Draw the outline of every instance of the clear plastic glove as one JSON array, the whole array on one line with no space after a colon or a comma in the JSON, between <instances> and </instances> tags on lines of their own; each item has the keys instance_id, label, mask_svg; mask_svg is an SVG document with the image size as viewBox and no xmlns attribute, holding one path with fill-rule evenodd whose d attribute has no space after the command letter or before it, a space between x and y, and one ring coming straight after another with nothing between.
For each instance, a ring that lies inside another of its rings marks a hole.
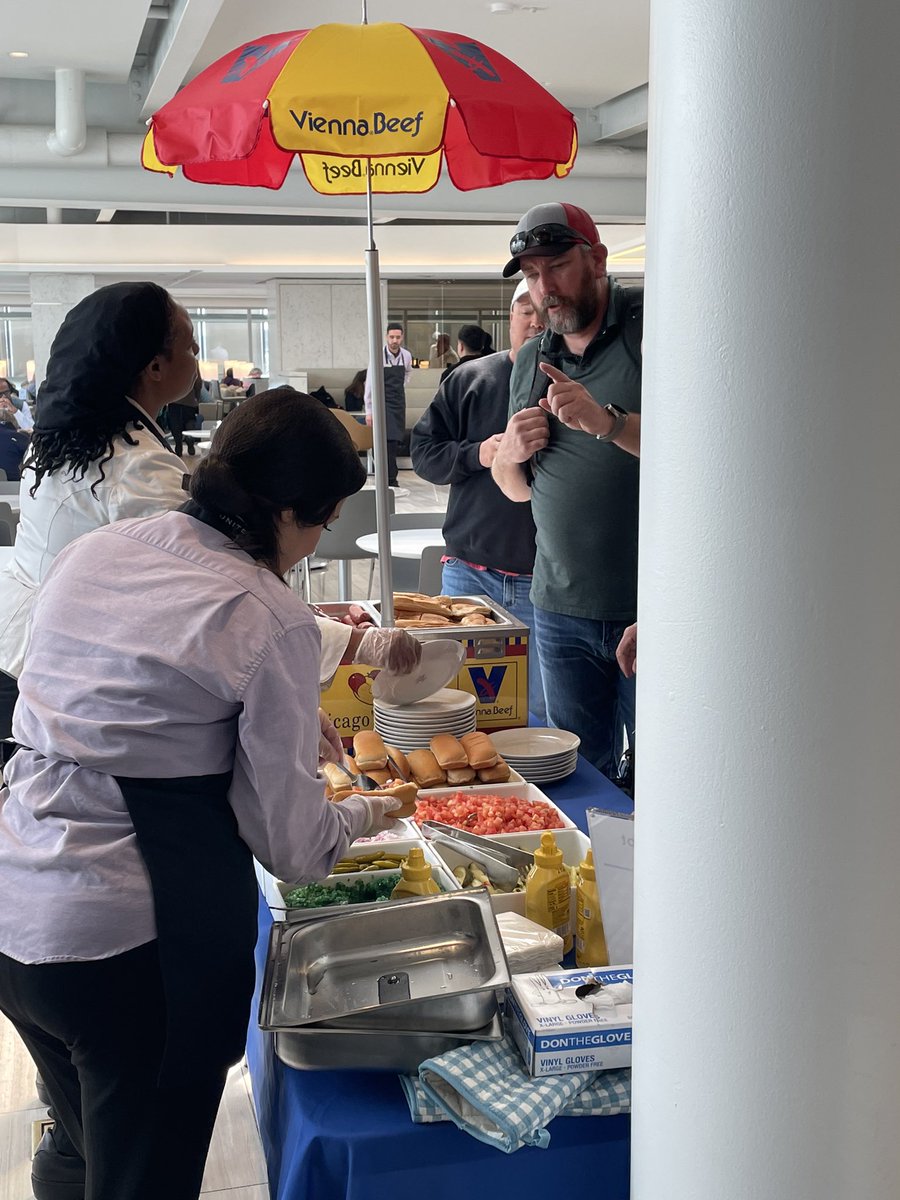
<instances>
[{"instance_id":1,"label":"clear plastic glove","mask_svg":"<svg viewBox=\"0 0 900 1200\"><path fill-rule=\"evenodd\" d=\"M414 670L421 658L422 644L404 630L387 628L372 628L366 630L359 643L354 658L354 662L382 668L397 674L407 674Z\"/></svg>"},{"instance_id":2,"label":"clear plastic glove","mask_svg":"<svg viewBox=\"0 0 900 1200\"><path fill-rule=\"evenodd\" d=\"M370 836L376 833L391 829L396 825L396 820L390 816L390 812L402 806L402 801L393 796L367 796L362 794L353 798L354 800L359 799L365 804L369 815L369 824L360 836Z\"/></svg>"},{"instance_id":3,"label":"clear plastic glove","mask_svg":"<svg viewBox=\"0 0 900 1200\"><path fill-rule=\"evenodd\" d=\"M343 763L344 751L339 733L325 710L320 707L318 711L320 725L319 762Z\"/></svg>"}]
</instances>

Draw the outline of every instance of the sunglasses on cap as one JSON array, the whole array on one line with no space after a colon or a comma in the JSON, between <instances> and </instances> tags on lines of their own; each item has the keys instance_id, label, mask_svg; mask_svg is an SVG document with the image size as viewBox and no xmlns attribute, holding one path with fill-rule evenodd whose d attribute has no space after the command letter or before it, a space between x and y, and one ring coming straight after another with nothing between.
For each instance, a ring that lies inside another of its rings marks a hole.
<instances>
[{"instance_id":1,"label":"sunglasses on cap","mask_svg":"<svg viewBox=\"0 0 900 1200\"><path fill-rule=\"evenodd\" d=\"M560 243L581 243L589 246L593 244L584 236L566 225L554 223L550 223L537 226L530 230L516 232L510 240L510 253L514 256L522 255L530 247L544 247Z\"/></svg>"}]
</instances>

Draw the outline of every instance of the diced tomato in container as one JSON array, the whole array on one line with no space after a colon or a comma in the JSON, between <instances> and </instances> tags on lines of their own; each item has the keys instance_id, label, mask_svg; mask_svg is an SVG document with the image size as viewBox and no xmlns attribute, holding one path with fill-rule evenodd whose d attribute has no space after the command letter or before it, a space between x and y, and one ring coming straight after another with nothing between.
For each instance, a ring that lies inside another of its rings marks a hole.
<instances>
[{"instance_id":1,"label":"diced tomato in container","mask_svg":"<svg viewBox=\"0 0 900 1200\"><path fill-rule=\"evenodd\" d=\"M419 824L427 820L437 821L485 836L541 830L563 829L565 824L559 812L551 805L539 800L532 801L520 796L508 796L460 791L450 795L419 795L414 820Z\"/></svg>"}]
</instances>

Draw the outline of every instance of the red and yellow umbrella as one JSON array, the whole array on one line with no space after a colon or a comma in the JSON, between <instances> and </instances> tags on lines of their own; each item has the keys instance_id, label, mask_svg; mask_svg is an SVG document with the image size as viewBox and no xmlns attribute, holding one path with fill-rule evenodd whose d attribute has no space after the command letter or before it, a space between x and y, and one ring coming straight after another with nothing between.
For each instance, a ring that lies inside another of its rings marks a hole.
<instances>
[{"instance_id":1,"label":"red and yellow umbrella","mask_svg":"<svg viewBox=\"0 0 900 1200\"><path fill-rule=\"evenodd\" d=\"M152 117L141 157L147 169L172 174L179 168L188 180L205 184L281 188L295 156L315 190L326 195L366 194L369 240L366 256L370 364L381 363L381 319L378 256L373 234L372 193L424 193L437 184L444 161L452 184L460 191L568 175L578 149L573 115L514 63L475 40L458 34L389 23L365 24L360 26L336 24L260 37L237 48L205 69ZM383 622L393 622L383 378L375 369L372 381L376 492Z\"/></svg>"},{"instance_id":2,"label":"red and yellow umbrella","mask_svg":"<svg viewBox=\"0 0 900 1200\"><path fill-rule=\"evenodd\" d=\"M385 23L355 26L336 24L266 36L247 43L214 62L153 116L141 159L147 169L172 173L179 166L188 180L208 184L282 187L293 158L297 156L311 185L322 194L381 193L421 193L435 187L444 160L453 185L462 191L517 181L563 177L571 170L577 147L574 117L555 98L512 62L475 40L454 33Z\"/></svg>"}]
</instances>

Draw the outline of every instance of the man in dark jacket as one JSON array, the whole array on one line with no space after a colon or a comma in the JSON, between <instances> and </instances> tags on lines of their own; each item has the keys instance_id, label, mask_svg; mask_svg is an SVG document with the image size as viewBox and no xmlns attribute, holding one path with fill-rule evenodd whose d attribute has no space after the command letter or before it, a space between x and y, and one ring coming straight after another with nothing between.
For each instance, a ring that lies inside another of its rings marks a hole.
<instances>
[{"instance_id":1,"label":"man in dark jacket","mask_svg":"<svg viewBox=\"0 0 900 1200\"><path fill-rule=\"evenodd\" d=\"M459 364L442 383L432 403L411 433L411 455L415 472L434 484L450 484L450 497L443 531L447 553L443 560L442 590L447 595L483 594L491 597L530 628L534 625L530 595L535 551L535 529L529 506L510 502L493 482L490 469L507 422L510 379L515 356L526 341L543 330L524 283L517 287L510 307L510 350ZM529 656L529 709L542 723L546 717L538 658L531 644Z\"/></svg>"}]
</instances>

